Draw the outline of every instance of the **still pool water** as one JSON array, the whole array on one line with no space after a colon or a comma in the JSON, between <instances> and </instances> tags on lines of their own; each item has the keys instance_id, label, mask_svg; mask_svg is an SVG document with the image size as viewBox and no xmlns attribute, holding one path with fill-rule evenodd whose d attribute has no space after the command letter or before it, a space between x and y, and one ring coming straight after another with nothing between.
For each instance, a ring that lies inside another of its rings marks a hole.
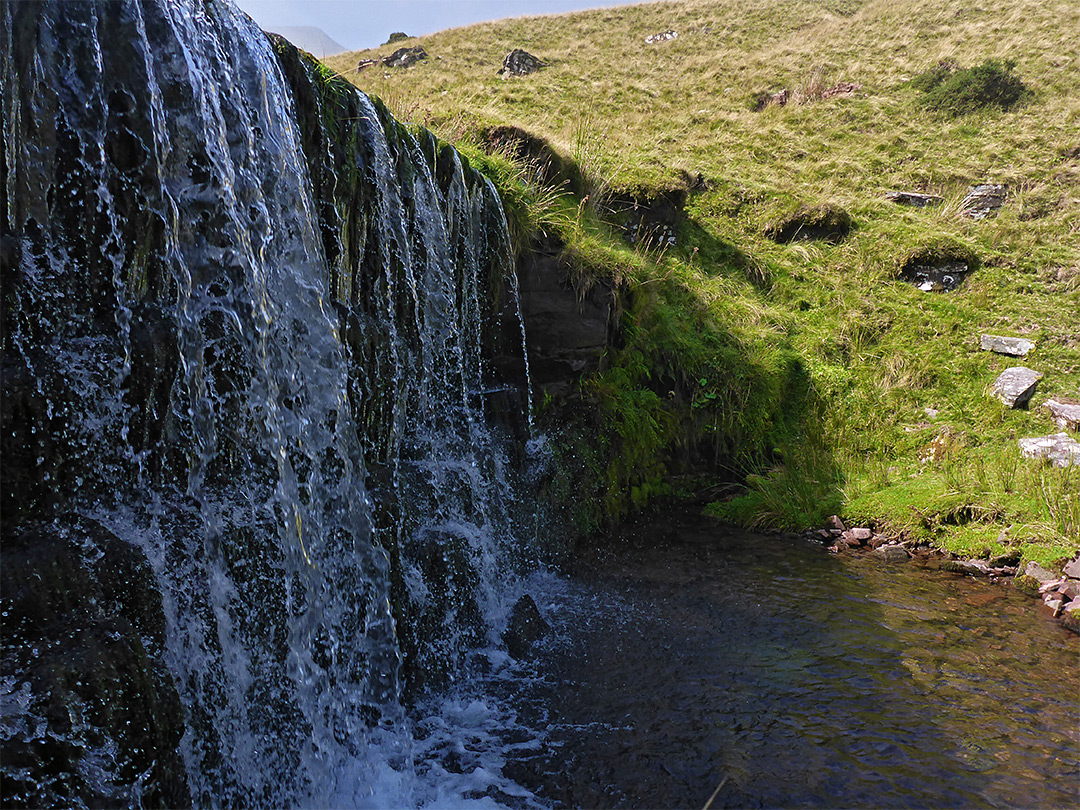
<instances>
[{"instance_id":1,"label":"still pool water","mask_svg":"<svg viewBox=\"0 0 1080 810\"><path fill-rule=\"evenodd\" d=\"M1000 586L922 567L918 562L887 564L871 556L839 558L813 542L741 533L692 514L668 513L625 529L567 578L544 578L532 594L556 631L534 665L534 676L489 685L504 691L521 728L535 729L534 744L519 745L502 770L543 803L558 807L701 808L712 798L712 807L941 808L997 807L1062 808L1080 807L1080 639L1058 627L1036 601Z\"/></svg>"}]
</instances>

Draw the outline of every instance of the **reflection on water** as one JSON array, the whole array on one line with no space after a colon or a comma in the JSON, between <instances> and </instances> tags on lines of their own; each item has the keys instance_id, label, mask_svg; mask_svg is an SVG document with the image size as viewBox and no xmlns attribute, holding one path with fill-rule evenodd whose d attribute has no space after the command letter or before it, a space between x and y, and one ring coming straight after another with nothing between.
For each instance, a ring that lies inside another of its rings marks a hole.
<instances>
[{"instance_id":1,"label":"reflection on water","mask_svg":"<svg viewBox=\"0 0 1080 810\"><path fill-rule=\"evenodd\" d=\"M570 580L547 581L537 599L557 630L557 640L543 656L547 679L527 681L517 699L519 717L545 730L543 747L506 766L514 778L556 805L591 807L702 807L721 782L712 807L1072 807L1080 805L1080 707L1077 700L1079 639L1047 620L1034 600L984 582L871 558L838 559L810 542L737 533L694 515L670 514L628 530L607 552L582 565Z\"/></svg>"}]
</instances>

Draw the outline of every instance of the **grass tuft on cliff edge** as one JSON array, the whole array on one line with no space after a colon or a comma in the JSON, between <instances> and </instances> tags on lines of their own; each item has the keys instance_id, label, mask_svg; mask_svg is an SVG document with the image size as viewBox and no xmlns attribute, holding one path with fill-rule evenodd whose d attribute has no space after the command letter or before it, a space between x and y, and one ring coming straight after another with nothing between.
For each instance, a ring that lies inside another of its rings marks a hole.
<instances>
[{"instance_id":1,"label":"grass tuft on cliff edge","mask_svg":"<svg viewBox=\"0 0 1080 810\"><path fill-rule=\"evenodd\" d=\"M1080 8L1072 2L1023 0L978 9L960 0L793 0L680 0L546 17L526 17L446 31L419 39L430 58L406 70L355 67L358 59L387 55L393 47L333 57L326 64L409 120L460 146L502 190L520 250L539 231L556 234L580 280L608 279L628 289L624 345L582 389L596 441L571 454L592 476L597 513L581 518L586 528L680 490L679 461L689 460L747 484L739 496L714 504L714 512L760 528L812 527L833 511L961 553L987 556L1008 547L1047 564L1080 548L1080 472L1019 458L1017 438L1057 432L1041 404L1050 397L1080 399L1080 87L1076 72ZM655 199L675 192L683 200L674 243L627 243L618 201ZM522 158L492 147L488 133L508 126L540 139L575 169L573 184L547 180ZM1022 102L937 111L917 77L942 73L932 89L966 93L975 79L1022 83ZM898 277L906 265L935 255L968 261L973 272L951 293L923 292ZM986 393L998 373L1024 364L1045 374L1029 410L1008 410ZM799 212L842 212L843 232L828 238L776 238L778 225ZM1007 184L1009 197L998 215L977 221L962 215L961 202L970 185ZM980 332L1029 337L1039 345L1023 361L978 350ZM505 54L520 46L549 64L533 76L502 79L497 74ZM923 192L942 198L935 207L904 207L885 200L887 191ZM649 46L644 38L669 29L678 37ZM786 104L759 104L785 91Z\"/></svg>"}]
</instances>

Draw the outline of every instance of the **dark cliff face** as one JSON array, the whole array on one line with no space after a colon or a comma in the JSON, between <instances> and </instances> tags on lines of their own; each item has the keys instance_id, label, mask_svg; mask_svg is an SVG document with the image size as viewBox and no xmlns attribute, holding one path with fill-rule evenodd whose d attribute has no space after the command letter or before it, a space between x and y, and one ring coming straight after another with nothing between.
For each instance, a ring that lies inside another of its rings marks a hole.
<instances>
[{"instance_id":1,"label":"dark cliff face","mask_svg":"<svg viewBox=\"0 0 1080 810\"><path fill-rule=\"evenodd\" d=\"M415 133L280 39L270 40L226 2L5 3L0 15L3 84L3 331L0 418L4 641L4 797L12 806L225 803L240 799L266 805L329 802L342 757L355 757L370 733L399 733L401 692L443 679L486 632L485 602L503 542L512 542L516 497L499 436L526 436L528 395L518 299L503 211L492 185L428 132Z\"/></svg>"}]
</instances>

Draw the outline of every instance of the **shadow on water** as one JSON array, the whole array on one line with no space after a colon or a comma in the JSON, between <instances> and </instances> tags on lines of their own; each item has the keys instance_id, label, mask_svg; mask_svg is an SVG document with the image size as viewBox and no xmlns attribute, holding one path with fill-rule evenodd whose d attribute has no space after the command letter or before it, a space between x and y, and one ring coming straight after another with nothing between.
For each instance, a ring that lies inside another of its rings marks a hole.
<instances>
[{"instance_id":1,"label":"shadow on water","mask_svg":"<svg viewBox=\"0 0 1080 810\"><path fill-rule=\"evenodd\" d=\"M520 696L521 714L549 727L545 752L512 763L513 777L559 807L703 807L720 784L711 807L993 807L1076 806L1080 795L1080 712L1075 695L1079 640L1038 615L1034 602L1010 591L942 573L918 570L915 563L888 566L872 558L838 560L816 544L734 531L695 515L667 514L626 530L613 546L582 564L560 594L547 593L545 605L560 640L548 654L557 677L532 685Z\"/></svg>"}]
</instances>

